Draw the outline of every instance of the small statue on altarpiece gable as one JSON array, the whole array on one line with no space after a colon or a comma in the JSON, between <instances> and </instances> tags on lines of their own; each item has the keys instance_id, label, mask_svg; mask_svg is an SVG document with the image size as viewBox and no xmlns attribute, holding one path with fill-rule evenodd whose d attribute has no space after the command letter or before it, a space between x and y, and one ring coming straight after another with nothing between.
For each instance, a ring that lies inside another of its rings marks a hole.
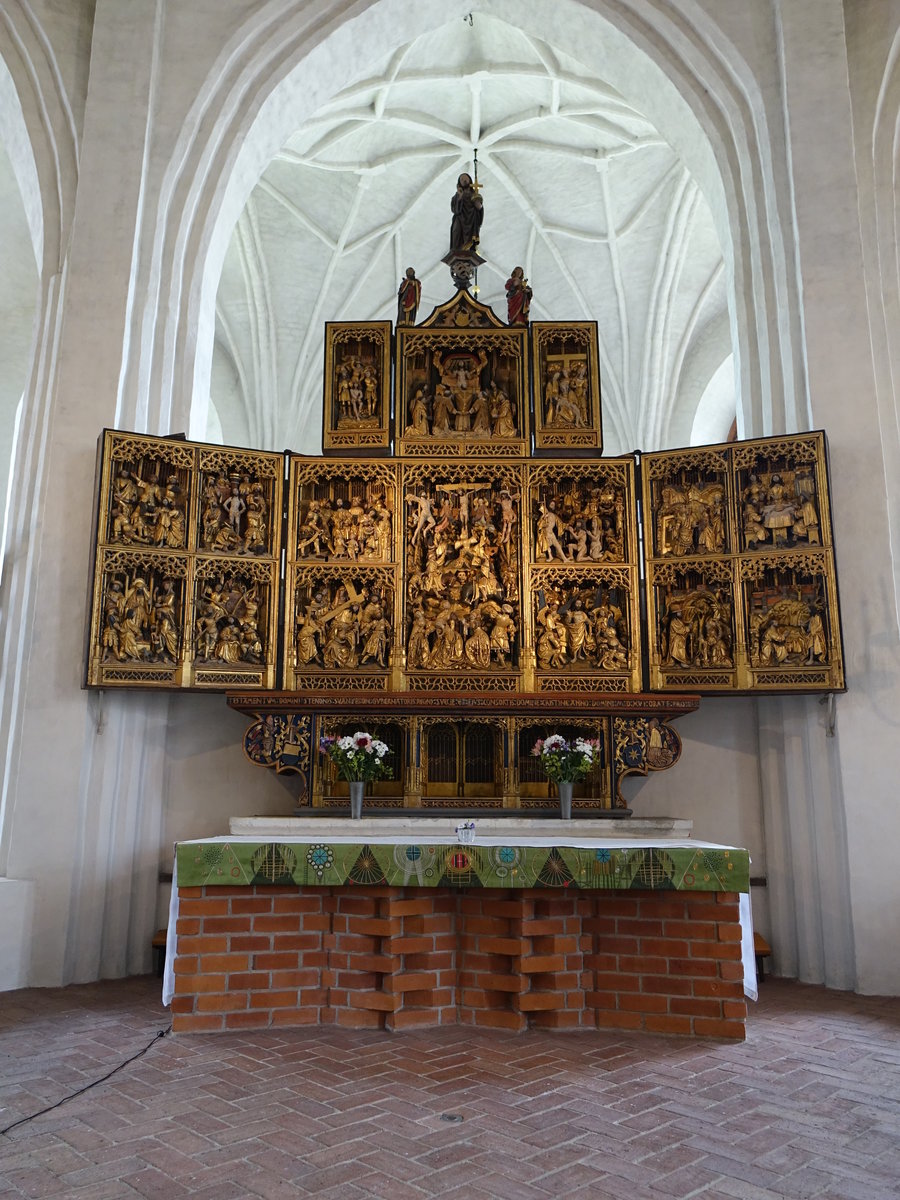
<instances>
[{"instance_id":1,"label":"small statue on altarpiece gable","mask_svg":"<svg viewBox=\"0 0 900 1200\"><path fill-rule=\"evenodd\" d=\"M421 297L421 283L416 277L414 267L408 267L400 284L398 292L398 302L397 325L414 325Z\"/></svg>"},{"instance_id":2,"label":"small statue on altarpiece gable","mask_svg":"<svg viewBox=\"0 0 900 1200\"><path fill-rule=\"evenodd\" d=\"M508 322L509 326L528 325L530 305L533 293L524 274L524 269L520 266L516 266L513 270L505 285L508 309Z\"/></svg>"}]
</instances>

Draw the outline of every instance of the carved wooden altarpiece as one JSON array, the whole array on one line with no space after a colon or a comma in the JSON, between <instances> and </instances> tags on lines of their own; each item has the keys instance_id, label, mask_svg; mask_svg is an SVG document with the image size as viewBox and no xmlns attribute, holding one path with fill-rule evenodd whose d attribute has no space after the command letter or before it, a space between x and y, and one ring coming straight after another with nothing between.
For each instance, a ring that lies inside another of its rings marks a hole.
<instances>
[{"instance_id":1,"label":"carved wooden altarpiece","mask_svg":"<svg viewBox=\"0 0 900 1200\"><path fill-rule=\"evenodd\" d=\"M678 759L681 743L668 721L698 702L690 695L841 690L844 680L824 434L814 433L603 459L596 327L592 321L509 326L462 290L419 325L397 328L392 391L390 322L329 323L326 333L324 457L273 454L109 431L101 436L96 541L85 682L92 687L140 686L238 691L231 706L255 715L244 746L252 761L301 777L301 804L344 803L343 786L315 749L322 732L353 732L365 717L392 748L399 778L373 785L371 801L385 807L543 807L553 794L529 748L551 730L598 737L603 749L594 771L576 794L576 809L621 809L620 779L628 772L664 769Z\"/></svg>"}]
</instances>

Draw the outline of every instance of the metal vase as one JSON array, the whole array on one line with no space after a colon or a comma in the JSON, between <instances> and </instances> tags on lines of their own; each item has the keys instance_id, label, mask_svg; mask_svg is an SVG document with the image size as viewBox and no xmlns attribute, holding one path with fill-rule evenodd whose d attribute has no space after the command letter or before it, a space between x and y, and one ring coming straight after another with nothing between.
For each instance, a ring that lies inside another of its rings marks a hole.
<instances>
[{"instance_id":1,"label":"metal vase","mask_svg":"<svg viewBox=\"0 0 900 1200\"><path fill-rule=\"evenodd\" d=\"M362 814L363 801L365 788L365 781L349 781L350 809L350 813L351 819L360 819Z\"/></svg>"},{"instance_id":2,"label":"metal vase","mask_svg":"<svg viewBox=\"0 0 900 1200\"><path fill-rule=\"evenodd\" d=\"M571 819L572 811L572 802L574 783L571 781L558 781L558 788L560 807L560 815L561 819L567 820Z\"/></svg>"}]
</instances>

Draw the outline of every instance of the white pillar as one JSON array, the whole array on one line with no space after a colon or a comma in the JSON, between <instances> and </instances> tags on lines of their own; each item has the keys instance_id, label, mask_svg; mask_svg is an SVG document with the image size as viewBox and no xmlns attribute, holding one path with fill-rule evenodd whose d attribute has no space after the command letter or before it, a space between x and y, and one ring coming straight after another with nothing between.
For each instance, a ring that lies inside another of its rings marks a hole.
<instances>
[{"instance_id":1,"label":"white pillar","mask_svg":"<svg viewBox=\"0 0 900 1200\"><path fill-rule=\"evenodd\" d=\"M782 69L782 105L793 206L793 237L803 299L802 321L812 423L829 434L834 529L843 616L847 694L835 699L835 736L830 740L813 698L762 703L763 771L772 911L782 916L773 929L775 962L804 979L876 993L900 993L900 922L887 915L900 912L900 874L896 870L894 850L900 826L895 796L900 760L895 716L900 710L900 645L891 559L890 517L884 497L889 494L875 392L854 159L843 6L840 0L788 0L777 5ZM781 872L792 891L790 898L778 887Z\"/></svg>"},{"instance_id":2,"label":"white pillar","mask_svg":"<svg viewBox=\"0 0 900 1200\"><path fill-rule=\"evenodd\" d=\"M128 295L141 219L147 140L152 123L155 57L161 35L156 5L139 0L99 0L96 9L75 216L64 273L44 289L44 322L37 351L38 379L14 492L14 556L8 589L14 604L8 625L2 700L9 722L3 837L5 870L14 880L33 881L32 923L20 928L19 975L0 980L0 986L17 986L23 970L30 984L50 985L147 968L154 920L163 791L161 733L168 701L164 695L106 695L101 718L98 696L80 691L87 570L90 556L96 438L101 428L115 421L123 345L127 345Z\"/></svg>"}]
</instances>

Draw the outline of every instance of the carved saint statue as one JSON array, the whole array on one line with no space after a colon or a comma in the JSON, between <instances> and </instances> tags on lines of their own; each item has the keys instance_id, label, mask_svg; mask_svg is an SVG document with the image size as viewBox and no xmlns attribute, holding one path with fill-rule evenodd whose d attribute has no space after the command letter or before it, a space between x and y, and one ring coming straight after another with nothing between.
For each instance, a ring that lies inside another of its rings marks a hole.
<instances>
[{"instance_id":1,"label":"carved saint statue","mask_svg":"<svg viewBox=\"0 0 900 1200\"><path fill-rule=\"evenodd\" d=\"M522 266L517 266L513 270L505 285L508 309L508 324L512 326L528 324L530 305L533 293L524 274Z\"/></svg>"},{"instance_id":2,"label":"carved saint statue","mask_svg":"<svg viewBox=\"0 0 900 1200\"><path fill-rule=\"evenodd\" d=\"M414 267L408 267L400 284L398 292L398 302L397 325L414 325L421 296L421 283L416 277Z\"/></svg>"},{"instance_id":3,"label":"carved saint statue","mask_svg":"<svg viewBox=\"0 0 900 1200\"><path fill-rule=\"evenodd\" d=\"M450 251L477 251L479 240L479 233L483 218L483 199L477 191L470 175L463 172L458 178L456 191L451 200L452 219L450 233Z\"/></svg>"}]
</instances>

